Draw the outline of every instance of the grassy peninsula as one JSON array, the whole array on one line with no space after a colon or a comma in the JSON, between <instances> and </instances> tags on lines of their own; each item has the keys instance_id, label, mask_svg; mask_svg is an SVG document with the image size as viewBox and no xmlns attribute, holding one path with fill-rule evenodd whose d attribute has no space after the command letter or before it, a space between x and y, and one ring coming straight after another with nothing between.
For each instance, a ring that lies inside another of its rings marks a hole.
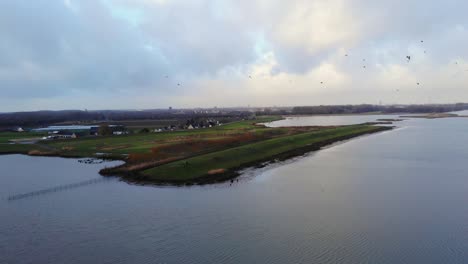
<instances>
[{"instance_id":1,"label":"grassy peninsula","mask_svg":"<svg viewBox=\"0 0 468 264\"><path fill-rule=\"evenodd\" d=\"M331 144L335 142L348 139L362 135L387 130L387 127L379 127L363 125L345 127L331 128L318 131L308 132L295 135L280 137L262 141L194 157L162 165L143 171L140 179L148 181L181 183L190 182L194 183L217 180L221 181L236 176L236 172L240 169L247 167L256 165L260 163L277 159L286 159L319 149L324 146Z\"/></svg>"},{"instance_id":2,"label":"grassy peninsula","mask_svg":"<svg viewBox=\"0 0 468 264\"><path fill-rule=\"evenodd\" d=\"M278 116L259 117L255 120L245 120L211 128L157 133L141 133L128 135L89 137L74 139L50 140L40 140L31 144L25 144L13 143L20 139L27 139L27 134L19 133L0 133L0 154L7 154L16 153L43 156L78 157L92 157L123 160L126 164L116 167L103 169L100 174L114 176L120 176L130 181L180 185L185 184L201 184L228 180L237 176L237 172L242 168L259 165L265 162L286 159L319 149L324 146L340 141L363 135L391 129L391 127L374 126L366 124L349 126L269 128L258 124L282 119Z\"/></svg>"}]
</instances>

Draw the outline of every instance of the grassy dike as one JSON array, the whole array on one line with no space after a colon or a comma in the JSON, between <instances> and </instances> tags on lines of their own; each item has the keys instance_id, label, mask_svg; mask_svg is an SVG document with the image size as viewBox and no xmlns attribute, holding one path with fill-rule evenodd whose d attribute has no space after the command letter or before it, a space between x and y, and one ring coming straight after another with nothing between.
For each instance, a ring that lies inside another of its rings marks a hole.
<instances>
[{"instance_id":1,"label":"grassy dike","mask_svg":"<svg viewBox=\"0 0 468 264\"><path fill-rule=\"evenodd\" d=\"M306 153L334 143L367 134L379 132L391 129L391 127L383 127L363 125L350 126L326 129L321 131L311 132L295 135L276 138L198 156L166 164L140 172L138 174L127 177L131 180L156 183L181 184L202 184L229 180L237 176L240 169L258 165L262 163L279 159L282 160L301 155Z\"/></svg>"}]
</instances>

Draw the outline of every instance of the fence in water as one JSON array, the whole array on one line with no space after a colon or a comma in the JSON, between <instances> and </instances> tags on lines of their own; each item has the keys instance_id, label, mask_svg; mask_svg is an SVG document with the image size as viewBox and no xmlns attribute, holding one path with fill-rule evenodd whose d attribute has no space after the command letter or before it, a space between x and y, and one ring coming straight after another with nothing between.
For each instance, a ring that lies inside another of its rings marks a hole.
<instances>
[{"instance_id":1,"label":"fence in water","mask_svg":"<svg viewBox=\"0 0 468 264\"><path fill-rule=\"evenodd\" d=\"M109 178L96 178L98 179L93 179L80 182L62 185L44 189L25 193L12 195L8 196L7 199L9 201L19 200L22 199L37 196L44 195L52 193L57 192L73 189L89 185L91 185L103 182L109 180Z\"/></svg>"}]
</instances>

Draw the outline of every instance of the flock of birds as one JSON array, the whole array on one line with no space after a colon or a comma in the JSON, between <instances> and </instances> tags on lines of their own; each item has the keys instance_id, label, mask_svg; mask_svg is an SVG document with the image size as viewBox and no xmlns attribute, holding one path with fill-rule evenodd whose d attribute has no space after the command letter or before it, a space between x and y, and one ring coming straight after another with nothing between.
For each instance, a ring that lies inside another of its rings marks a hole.
<instances>
[{"instance_id":1,"label":"flock of birds","mask_svg":"<svg viewBox=\"0 0 468 264\"><path fill-rule=\"evenodd\" d=\"M407 63L410 63L412 59L411 55L406 55L406 59ZM367 67L366 63L365 65L366 60L367 59L363 58L362 61L364 65L361 67L364 69L368 68ZM419 86L422 84L420 82L416 82L416 85ZM456 61L453 63L456 65L458 65L458 62ZM397 89L394 91L399 92L400 92L400 89ZM320 84L323 85L324 83L325 82L321 81ZM424 40L421 40L420 43L424 43ZM426 52L428 51L424 50L424 54L428 53ZM348 54L343 55L346 57L348 57ZM468 69L464 71L467 71L468 73Z\"/></svg>"},{"instance_id":2,"label":"flock of birds","mask_svg":"<svg viewBox=\"0 0 468 264\"><path fill-rule=\"evenodd\" d=\"M405 60L406 58L407 63L410 63L412 59L412 56L410 55L406 55ZM365 69L367 68L366 61L365 57L364 59L362 59L363 64L362 68ZM419 86L422 84L420 82L416 82L416 85ZM252 75L248 75L249 80L250 79L253 79ZM179 82L178 81L177 86L181 86L181 83ZM170 77L167 74L165 77L166 79ZM320 84L323 85L324 83L324 81L321 81ZM455 65L458 65L458 63L459 62L455 61ZM343 56L347 57L350 55L346 54ZM398 92L401 90L397 89L394 91ZM424 43L424 40L421 40L420 43ZM424 54L428 53L426 52L428 51L424 50ZM292 83L292 80L289 80L290 83ZM468 72L468 68L466 71Z\"/></svg>"},{"instance_id":3,"label":"flock of birds","mask_svg":"<svg viewBox=\"0 0 468 264\"><path fill-rule=\"evenodd\" d=\"M411 57L412 59L411 55L408 55L405 57L407 61L407 63L410 63L411 61ZM367 67L366 65L362 65L363 69L366 69ZM419 86L420 86L420 82L416 82L416 85ZM365 57L362 61L363 61L364 64L366 61ZM394 91L398 92L401 90L397 89ZM348 54L345 54L345 57L348 57ZM424 43L424 41L422 40L419 42ZM424 50L425 55L426 54L426 50ZM323 82L320 83L323 84Z\"/></svg>"}]
</instances>

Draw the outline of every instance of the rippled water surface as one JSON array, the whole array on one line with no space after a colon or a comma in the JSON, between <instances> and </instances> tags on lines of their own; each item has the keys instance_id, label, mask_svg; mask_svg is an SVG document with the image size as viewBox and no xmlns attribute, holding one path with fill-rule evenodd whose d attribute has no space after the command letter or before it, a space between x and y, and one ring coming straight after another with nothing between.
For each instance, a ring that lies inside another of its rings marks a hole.
<instances>
[{"instance_id":1,"label":"rippled water surface","mask_svg":"<svg viewBox=\"0 0 468 264\"><path fill-rule=\"evenodd\" d=\"M27 157L18 155L0 156L0 223L0 263L390 263L468 263L468 119L449 118L430 120L409 120L399 123L400 128L393 131L362 137L285 163L254 171L248 171L237 183L201 187L179 188L129 185L116 179L103 180L97 173L100 168L111 164L82 164L72 159ZM33 192L45 189L38 194L12 200L7 199L13 195Z\"/></svg>"}]
</instances>

